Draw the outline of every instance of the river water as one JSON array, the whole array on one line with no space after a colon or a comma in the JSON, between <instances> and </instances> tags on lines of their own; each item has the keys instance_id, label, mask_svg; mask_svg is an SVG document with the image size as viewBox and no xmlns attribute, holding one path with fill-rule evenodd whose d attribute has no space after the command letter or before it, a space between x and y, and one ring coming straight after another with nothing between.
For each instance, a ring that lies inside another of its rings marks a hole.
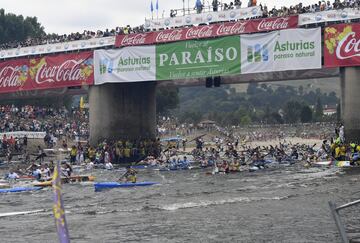
<instances>
[{"instance_id":1,"label":"river water","mask_svg":"<svg viewBox=\"0 0 360 243\"><path fill-rule=\"evenodd\" d=\"M307 169L297 166L268 170L221 175L207 175L205 170L181 171L175 172L139 171L138 181L155 181L161 184L149 187L121 188L95 192L92 183L63 185L63 192L67 221L72 242L340 242L339 235L329 210L328 201L335 201L338 205L358 199L360 195L360 173L345 174L337 168L323 169L315 168ZM0 242L58 242L52 211L52 194L51 187L37 192L0 195L0 213L39 210L44 211L34 214L16 216L0 217ZM351 238L360 237L360 205L341 212L342 217ZM97 175L97 181L114 181L123 172L95 170L90 173Z\"/></svg>"}]
</instances>

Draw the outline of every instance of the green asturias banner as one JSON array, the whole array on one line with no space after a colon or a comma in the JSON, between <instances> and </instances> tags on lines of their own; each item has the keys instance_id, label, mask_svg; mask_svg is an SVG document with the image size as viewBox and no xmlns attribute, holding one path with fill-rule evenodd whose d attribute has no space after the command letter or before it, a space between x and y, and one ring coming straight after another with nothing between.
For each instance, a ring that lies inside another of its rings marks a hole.
<instances>
[{"instance_id":1,"label":"green asturias banner","mask_svg":"<svg viewBox=\"0 0 360 243\"><path fill-rule=\"evenodd\" d=\"M203 40L185 41L160 45L156 46L156 80L165 80L180 79L204 77L222 75L240 74L241 70L240 36L231 36L208 40Z\"/></svg>"}]
</instances>

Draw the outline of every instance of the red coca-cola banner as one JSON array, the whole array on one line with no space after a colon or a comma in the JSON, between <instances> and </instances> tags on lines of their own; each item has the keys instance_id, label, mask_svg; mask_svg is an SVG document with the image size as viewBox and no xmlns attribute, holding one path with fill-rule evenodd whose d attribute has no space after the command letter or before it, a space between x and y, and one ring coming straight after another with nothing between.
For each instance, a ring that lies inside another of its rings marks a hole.
<instances>
[{"instance_id":1,"label":"red coca-cola banner","mask_svg":"<svg viewBox=\"0 0 360 243\"><path fill-rule=\"evenodd\" d=\"M324 60L326 68L327 67L352 66L360 66L360 24L353 24L341 24L330 26L325 28L324 32L324 43L325 41L324 50Z\"/></svg>"},{"instance_id":2,"label":"red coca-cola banner","mask_svg":"<svg viewBox=\"0 0 360 243\"><path fill-rule=\"evenodd\" d=\"M93 68L93 52L83 52L75 54L64 54L53 56L47 56L39 58L29 59L21 59L2 62L0 64L0 93L5 93L9 92L56 88L86 85L91 85L94 83Z\"/></svg>"},{"instance_id":3,"label":"red coca-cola banner","mask_svg":"<svg viewBox=\"0 0 360 243\"><path fill-rule=\"evenodd\" d=\"M249 33L269 31L292 28L296 28L298 24L298 16L289 16L291 17L277 18L267 18L250 20L233 22L227 22L220 24L213 24L209 25L186 28L172 29L154 32L134 34L124 35L118 35L116 38L115 47L153 44L186 40L206 38L226 36L229 35L235 35Z\"/></svg>"}]
</instances>

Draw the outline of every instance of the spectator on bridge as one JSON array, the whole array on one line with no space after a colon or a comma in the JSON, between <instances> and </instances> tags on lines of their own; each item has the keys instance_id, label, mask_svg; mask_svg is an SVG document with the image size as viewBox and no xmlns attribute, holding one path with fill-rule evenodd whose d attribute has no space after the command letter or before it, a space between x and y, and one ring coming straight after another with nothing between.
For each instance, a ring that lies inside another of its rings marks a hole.
<instances>
[{"instance_id":1,"label":"spectator on bridge","mask_svg":"<svg viewBox=\"0 0 360 243\"><path fill-rule=\"evenodd\" d=\"M177 13L177 10L172 10L174 9L170 10L170 17L176 17Z\"/></svg>"},{"instance_id":2,"label":"spectator on bridge","mask_svg":"<svg viewBox=\"0 0 360 243\"><path fill-rule=\"evenodd\" d=\"M234 3L236 9L240 9L242 4L241 0L235 0Z\"/></svg>"},{"instance_id":3,"label":"spectator on bridge","mask_svg":"<svg viewBox=\"0 0 360 243\"><path fill-rule=\"evenodd\" d=\"M219 3L218 0L213 0L212 3L213 11L216 12L218 11L218 7Z\"/></svg>"},{"instance_id":4,"label":"spectator on bridge","mask_svg":"<svg viewBox=\"0 0 360 243\"><path fill-rule=\"evenodd\" d=\"M202 0L196 0L195 6L194 10L195 9L198 14L200 14L201 13L203 9L203 5L201 1Z\"/></svg>"}]
</instances>

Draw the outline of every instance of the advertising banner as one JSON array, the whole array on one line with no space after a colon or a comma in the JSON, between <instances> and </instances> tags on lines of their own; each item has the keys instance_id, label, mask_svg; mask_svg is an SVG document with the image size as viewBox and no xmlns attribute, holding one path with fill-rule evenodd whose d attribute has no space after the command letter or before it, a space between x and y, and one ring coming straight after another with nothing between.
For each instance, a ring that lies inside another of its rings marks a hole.
<instances>
[{"instance_id":1,"label":"advertising banner","mask_svg":"<svg viewBox=\"0 0 360 243\"><path fill-rule=\"evenodd\" d=\"M93 38L86 40L81 40L49 44L33 46L16 48L5 50L0 50L0 58L4 59L9 58L27 56L45 54L52 53L56 53L69 51L80 50L103 47L108 46L113 46L115 42L115 36L111 36L109 37Z\"/></svg>"},{"instance_id":2,"label":"advertising banner","mask_svg":"<svg viewBox=\"0 0 360 243\"><path fill-rule=\"evenodd\" d=\"M8 61L0 63L0 93L41 89L46 89L68 87L86 85L92 85L94 80L93 71L93 52L81 52L83 53L69 54L64 54L53 56L48 56L31 59L21 59Z\"/></svg>"},{"instance_id":3,"label":"advertising banner","mask_svg":"<svg viewBox=\"0 0 360 243\"><path fill-rule=\"evenodd\" d=\"M261 34L243 35L241 37L241 73L253 73L279 71L291 70L312 69L321 68L321 31L320 27L315 29L296 29L284 30Z\"/></svg>"},{"instance_id":4,"label":"advertising banner","mask_svg":"<svg viewBox=\"0 0 360 243\"><path fill-rule=\"evenodd\" d=\"M95 84L100 84L110 82L121 82L148 81L155 80L156 63L155 62L155 46L142 46L140 47L126 47L119 50L97 50L94 52L95 62L94 66L95 76Z\"/></svg>"},{"instance_id":5,"label":"advertising banner","mask_svg":"<svg viewBox=\"0 0 360 243\"><path fill-rule=\"evenodd\" d=\"M346 8L344 9L332 10L316 12L314 13L310 13L300 14L299 17L299 25L313 24L318 23L337 21L343 21L351 19L356 19L360 18L360 10L357 8Z\"/></svg>"},{"instance_id":6,"label":"advertising banner","mask_svg":"<svg viewBox=\"0 0 360 243\"><path fill-rule=\"evenodd\" d=\"M8 139L12 137L17 138L23 138L25 136L30 139L42 139L46 136L46 132L41 132L23 131L16 131L12 132L8 132L0 133L0 137L3 138L4 134Z\"/></svg>"},{"instance_id":7,"label":"advertising banner","mask_svg":"<svg viewBox=\"0 0 360 243\"><path fill-rule=\"evenodd\" d=\"M360 66L360 24L340 24L331 26L325 28L324 32L324 61L326 67L355 66Z\"/></svg>"},{"instance_id":8,"label":"advertising banner","mask_svg":"<svg viewBox=\"0 0 360 243\"><path fill-rule=\"evenodd\" d=\"M205 12L201 13L182 16L163 18L154 20L148 19L145 20L145 25L144 25L146 29L154 30L185 26L190 25L195 25L211 23L216 22L220 22L237 20L242 19L248 19L262 16L261 6L255 6L253 7L243 8L226 10L222 11L214 12Z\"/></svg>"},{"instance_id":9,"label":"advertising banner","mask_svg":"<svg viewBox=\"0 0 360 243\"><path fill-rule=\"evenodd\" d=\"M234 74L240 74L240 36L231 36L214 39L193 41L185 41L161 45L156 46L156 80L165 80L191 78L203 77Z\"/></svg>"},{"instance_id":10,"label":"advertising banner","mask_svg":"<svg viewBox=\"0 0 360 243\"><path fill-rule=\"evenodd\" d=\"M117 35L115 45L117 47L141 45L146 45L179 41L186 40L199 39L232 35L236 35L248 33L261 32L293 28L297 28L298 22L298 16L291 16L287 17L265 18L231 22L225 22L221 24L215 24L199 26L195 26L188 28L171 29L154 32L142 33L123 35Z\"/></svg>"}]
</instances>

